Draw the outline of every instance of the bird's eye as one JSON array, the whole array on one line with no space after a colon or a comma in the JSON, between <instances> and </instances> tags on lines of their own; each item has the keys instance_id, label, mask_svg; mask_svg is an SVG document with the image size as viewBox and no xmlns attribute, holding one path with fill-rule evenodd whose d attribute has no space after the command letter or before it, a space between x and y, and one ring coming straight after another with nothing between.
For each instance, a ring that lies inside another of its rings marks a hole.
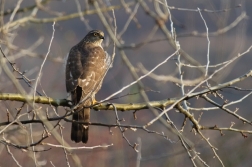
<instances>
[{"instance_id":1,"label":"bird's eye","mask_svg":"<svg viewBox=\"0 0 252 167\"><path fill-rule=\"evenodd\" d=\"M94 36L97 36L99 34L95 33L94 32Z\"/></svg>"}]
</instances>

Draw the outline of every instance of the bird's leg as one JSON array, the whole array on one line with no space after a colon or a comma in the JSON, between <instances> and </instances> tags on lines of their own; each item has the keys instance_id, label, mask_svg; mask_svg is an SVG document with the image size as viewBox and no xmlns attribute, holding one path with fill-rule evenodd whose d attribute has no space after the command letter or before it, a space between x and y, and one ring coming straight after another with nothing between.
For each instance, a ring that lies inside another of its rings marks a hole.
<instances>
[{"instance_id":1,"label":"bird's leg","mask_svg":"<svg viewBox=\"0 0 252 167\"><path fill-rule=\"evenodd\" d=\"M95 98L92 98L92 105L100 106L102 104L99 104L99 100L98 102ZM97 105L97 103L98 103L98 104Z\"/></svg>"},{"instance_id":2,"label":"bird's leg","mask_svg":"<svg viewBox=\"0 0 252 167\"><path fill-rule=\"evenodd\" d=\"M92 105L96 104L97 103L99 102L94 98L92 100Z\"/></svg>"}]
</instances>

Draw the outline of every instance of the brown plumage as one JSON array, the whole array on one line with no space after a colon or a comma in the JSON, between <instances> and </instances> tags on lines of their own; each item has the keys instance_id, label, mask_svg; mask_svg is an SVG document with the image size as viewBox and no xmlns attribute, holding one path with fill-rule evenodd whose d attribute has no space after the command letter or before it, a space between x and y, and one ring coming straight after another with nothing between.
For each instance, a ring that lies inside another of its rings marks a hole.
<instances>
[{"instance_id":1,"label":"brown plumage","mask_svg":"<svg viewBox=\"0 0 252 167\"><path fill-rule=\"evenodd\" d=\"M104 38L104 33L99 30L92 30L76 45L72 47L67 58L65 76L66 74L66 89L68 93L71 93L71 99L74 106L77 105L77 107L74 111L73 117L73 121L86 122L90 122L90 108L83 108L93 104L95 100L95 95L100 89L105 75L107 71L110 66L111 58L102 48L101 44ZM82 141L83 143L87 143L88 139L88 133L89 127L86 125L78 123L72 123L71 140L78 142Z\"/></svg>"}]
</instances>

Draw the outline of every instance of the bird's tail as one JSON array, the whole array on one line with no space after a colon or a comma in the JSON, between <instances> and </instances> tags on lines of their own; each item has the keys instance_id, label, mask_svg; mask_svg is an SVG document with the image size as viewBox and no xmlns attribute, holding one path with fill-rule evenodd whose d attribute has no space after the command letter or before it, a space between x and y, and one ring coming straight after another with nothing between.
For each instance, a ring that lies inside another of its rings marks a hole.
<instances>
[{"instance_id":1,"label":"bird's tail","mask_svg":"<svg viewBox=\"0 0 252 167\"><path fill-rule=\"evenodd\" d=\"M71 140L72 140L78 143L79 142L87 143L88 139L88 135L89 127L90 126L78 123L72 123L71 136ZM90 122L90 108L82 108L79 112L77 108L75 112L74 112L72 120L74 121L85 122Z\"/></svg>"}]
</instances>

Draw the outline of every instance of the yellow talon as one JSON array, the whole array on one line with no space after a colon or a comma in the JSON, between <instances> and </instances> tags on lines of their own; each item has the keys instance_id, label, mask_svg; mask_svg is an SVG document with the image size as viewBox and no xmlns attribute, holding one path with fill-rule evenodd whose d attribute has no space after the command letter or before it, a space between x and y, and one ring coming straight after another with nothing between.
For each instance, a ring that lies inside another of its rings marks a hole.
<instances>
[{"instance_id":1,"label":"yellow talon","mask_svg":"<svg viewBox=\"0 0 252 167\"><path fill-rule=\"evenodd\" d=\"M97 99L93 99L92 101L92 105L96 104L97 103L99 102L95 100Z\"/></svg>"},{"instance_id":2,"label":"yellow talon","mask_svg":"<svg viewBox=\"0 0 252 167\"><path fill-rule=\"evenodd\" d=\"M98 106L102 105L100 104L99 103L99 102L94 99L92 101L92 105ZM98 104L97 104L97 103L98 103Z\"/></svg>"}]
</instances>

